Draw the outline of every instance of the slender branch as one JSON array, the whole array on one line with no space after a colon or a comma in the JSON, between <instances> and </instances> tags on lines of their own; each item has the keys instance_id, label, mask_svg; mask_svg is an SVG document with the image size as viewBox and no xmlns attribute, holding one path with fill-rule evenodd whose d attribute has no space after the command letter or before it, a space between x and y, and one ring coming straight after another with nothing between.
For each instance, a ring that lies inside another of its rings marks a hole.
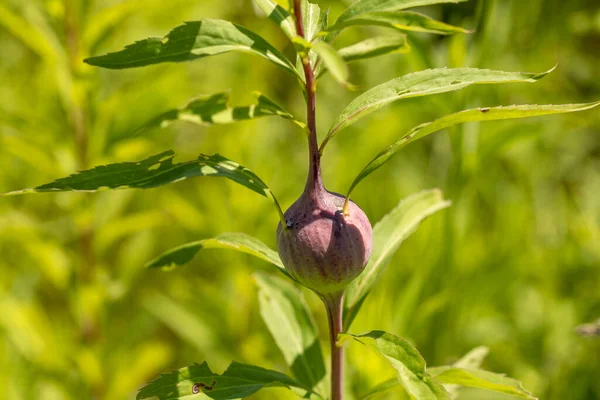
<instances>
[{"instance_id":1,"label":"slender branch","mask_svg":"<svg viewBox=\"0 0 600 400\"><path fill-rule=\"evenodd\" d=\"M316 82L313 69L309 57L307 53L299 53L301 59L305 76L307 111L307 121L309 148L309 172L306 184L305 191L311 192L322 188L322 184L320 166L320 153L317 139L316 120ZM304 29L302 15L301 0L294 0L294 9L296 30L298 35L304 38Z\"/></svg>"},{"instance_id":2,"label":"slender branch","mask_svg":"<svg viewBox=\"0 0 600 400\"><path fill-rule=\"evenodd\" d=\"M343 400L343 349L337 346L337 340L338 334L342 332L343 328L342 322L343 308L343 292L322 297L327 311L330 335L331 361L331 400Z\"/></svg>"}]
</instances>

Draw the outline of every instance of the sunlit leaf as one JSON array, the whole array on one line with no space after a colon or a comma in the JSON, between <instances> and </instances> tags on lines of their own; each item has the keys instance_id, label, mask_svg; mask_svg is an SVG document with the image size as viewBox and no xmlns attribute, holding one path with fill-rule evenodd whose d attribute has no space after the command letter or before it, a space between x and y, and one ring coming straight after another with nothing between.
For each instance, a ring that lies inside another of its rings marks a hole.
<instances>
[{"instance_id":1,"label":"sunlit leaf","mask_svg":"<svg viewBox=\"0 0 600 400\"><path fill-rule=\"evenodd\" d=\"M344 330L348 329L366 297L388 264L390 259L405 239L415 231L423 220L440 210L449 207L451 203L443 198L442 192L437 189L419 192L403 199L394 209L383 217L373 228L373 249L368 263L362 274L347 287L344 308Z\"/></svg>"},{"instance_id":2,"label":"sunlit leaf","mask_svg":"<svg viewBox=\"0 0 600 400\"><path fill-rule=\"evenodd\" d=\"M301 383L319 393L324 393L325 388L323 386L326 373L325 363L321 349L317 328L303 297L299 289L289 282L273 276L259 273L255 275L259 288L259 299L261 315L279 348L282 352L287 363L297 380Z\"/></svg>"},{"instance_id":3,"label":"sunlit leaf","mask_svg":"<svg viewBox=\"0 0 600 400\"><path fill-rule=\"evenodd\" d=\"M247 397L266 387L283 387L303 389L302 385L286 375L276 371L239 363L233 362L224 373L220 375L211 371L206 362L199 364L195 364L161 376L140 390L136 398L138 400L150 398L161 400L174 400L192 398L194 394L202 393L208 398L217 400L240 399Z\"/></svg>"},{"instance_id":4,"label":"sunlit leaf","mask_svg":"<svg viewBox=\"0 0 600 400\"><path fill-rule=\"evenodd\" d=\"M600 105L600 101L591 103L556 105L521 105L479 108L466 110L445 116L434 121L422 124L414 128L403 135L389 147L374 158L359 174L352 184L349 193L361 180L380 167L398 152L402 148L409 143L442 129L461 123L474 121L504 120L573 112L587 110Z\"/></svg>"},{"instance_id":5,"label":"sunlit leaf","mask_svg":"<svg viewBox=\"0 0 600 400\"><path fill-rule=\"evenodd\" d=\"M524 389L521 383L515 379L509 378L501 374L494 373L478 369L462 368L448 366L444 367L427 368L427 372L438 381L444 384L453 384L489 390L523 398L535 400L536 399L531 393Z\"/></svg>"},{"instance_id":6,"label":"sunlit leaf","mask_svg":"<svg viewBox=\"0 0 600 400\"><path fill-rule=\"evenodd\" d=\"M312 3L307 0L302 0L301 5L303 23L304 31L304 38L309 42L313 41L318 33L321 29L321 25L325 22L322 19L322 14L319 5Z\"/></svg>"},{"instance_id":7,"label":"sunlit leaf","mask_svg":"<svg viewBox=\"0 0 600 400\"><path fill-rule=\"evenodd\" d=\"M343 58L334 48L325 42L317 42L312 45L313 49L322 60L323 64L335 79L340 83L346 85L348 80L349 73L348 68Z\"/></svg>"},{"instance_id":8,"label":"sunlit leaf","mask_svg":"<svg viewBox=\"0 0 600 400\"><path fill-rule=\"evenodd\" d=\"M245 28L227 21L212 19L203 19L199 21L188 22L174 29L163 38L153 37L136 42L126 47L120 51L86 59L87 64L113 69L131 68L150 65L165 62L181 62L234 51L238 51L258 55L271 61L286 71L298 76L293 66L282 53L257 34Z\"/></svg>"},{"instance_id":9,"label":"sunlit leaf","mask_svg":"<svg viewBox=\"0 0 600 400\"><path fill-rule=\"evenodd\" d=\"M401 387L399 380L395 378L384 381L381 383L370 389L367 393L363 394L360 398L362 400L370 400L378 397L384 394L389 393Z\"/></svg>"},{"instance_id":10,"label":"sunlit leaf","mask_svg":"<svg viewBox=\"0 0 600 400\"><path fill-rule=\"evenodd\" d=\"M162 186L197 176L224 177L244 186L257 193L271 199L281 218L283 214L277 201L268 187L258 176L248 169L218 154L210 155L201 155L198 159L179 163L173 163L174 152L170 150L137 162L127 162L98 166L88 170L78 172L69 176L34 188L21 190L2 194L2 196L41 192L81 191L90 192L112 189L146 189Z\"/></svg>"},{"instance_id":11,"label":"sunlit leaf","mask_svg":"<svg viewBox=\"0 0 600 400\"><path fill-rule=\"evenodd\" d=\"M433 19L423 14L412 12L373 12L356 16L337 23L329 28L330 31L340 30L347 27L356 26L381 26L393 28L402 31L409 31L422 32L446 35L446 34L465 33L471 33L468 30L439 21Z\"/></svg>"},{"instance_id":12,"label":"sunlit leaf","mask_svg":"<svg viewBox=\"0 0 600 400\"><path fill-rule=\"evenodd\" d=\"M292 121L304 129L305 124L295 119L295 117L264 95L258 92L254 92L257 102L256 104L235 107L228 105L229 97L229 92L221 93L199 97L195 99L182 108L177 109L173 109L161 114L144 125L139 129L145 129L159 127L165 127L176 121L184 121L200 125L226 124L266 116L278 116Z\"/></svg>"},{"instance_id":13,"label":"sunlit leaf","mask_svg":"<svg viewBox=\"0 0 600 400\"><path fill-rule=\"evenodd\" d=\"M521 82L535 82L551 72L552 70L542 73L532 73L510 72L471 68L458 68L454 69L441 68L437 69L430 69L412 73L396 78L370 89L353 100L342 112L334 122L321 146L321 150L336 133L354 123L359 119L368 115L392 102L400 99L430 95L459 90L474 84L491 84Z\"/></svg>"},{"instance_id":14,"label":"sunlit leaf","mask_svg":"<svg viewBox=\"0 0 600 400\"><path fill-rule=\"evenodd\" d=\"M404 339L392 334L382 331L373 331L363 334L340 334L341 339L351 338L372 348L385 358L397 372L397 377L403 387L413 398L421 400L450 400L450 396L443 386L433 378L426 371L426 364L424 359L414 346Z\"/></svg>"},{"instance_id":15,"label":"sunlit leaf","mask_svg":"<svg viewBox=\"0 0 600 400\"><path fill-rule=\"evenodd\" d=\"M336 24L358 15L366 13L388 11L397 11L415 7L446 3L459 3L467 0L358 0L350 5L340 16L337 20Z\"/></svg>"},{"instance_id":16,"label":"sunlit leaf","mask_svg":"<svg viewBox=\"0 0 600 400\"><path fill-rule=\"evenodd\" d=\"M207 249L229 249L252 255L269 263L277 267L284 274L288 275L277 253L259 240L249 235L242 233L223 233L216 237L192 242L179 246L164 253L146 265L149 268L172 267L184 265L190 262L196 255L199 251Z\"/></svg>"},{"instance_id":17,"label":"sunlit leaf","mask_svg":"<svg viewBox=\"0 0 600 400\"><path fill-rule=\"evenodd\" d=\"M109 189L144 189L153 188L196 176L203 176L226 177L266 197L272 196L269 189L264 182L248 169L218 154L210 156L202 154L198 159L180 163L173 163L174 152L170 150L152 156L138 162L127 162L98 166L88 170L78 172L69 176L31 189L26 189L3 194L6 195L14 195L39 192L82 191L91 192Z\"/></svg>"},{"instance_id":18,"label":"sunlit leaf","mask_svg":"<svg viewBox=\"0 0 600 400\"><path fill-rule=\"evenodd\" d=\"M282 7L273 0L254 0L254 2L268 17L270 19L278 25L283 32L289 39L293 39L297 35L293 16L286 9Z\"/></svg>"},{"instance_id":19,"label":"sunlit leaf","mask_svg":"<svg viewBox=\"0 0 600 400\"><path fill-rule=\"evenodd\" d=\"M406 36L399 34L397 35L391 35L379 36L367 39L346 47L339 49L338 52L346 62L349 62L357 60L376 57L381 55L406 52L410 50L410 48L406 40Z\"/></svg>"}]
</instances>

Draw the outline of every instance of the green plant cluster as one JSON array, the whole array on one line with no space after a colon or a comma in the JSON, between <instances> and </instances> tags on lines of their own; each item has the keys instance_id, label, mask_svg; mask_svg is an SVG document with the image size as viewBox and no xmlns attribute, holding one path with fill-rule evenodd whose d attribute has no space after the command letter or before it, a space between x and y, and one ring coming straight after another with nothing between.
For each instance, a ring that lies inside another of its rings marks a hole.
<instances>
[{"instance_id":1,"label":"green plant cluster","mask_svg":"<svg viewBox=\"0 0 600 400\"><path fill-rule=\"evenodd\" d=\"M596 344L576 334L574 326L592 319L598 304L596 179L597 113L564 116L551 122L484 124L478 122L582 111L597 106L598 83L594 83L594 55L570 45L562 53L568 74L546 90L474 89L448 94L475 84L534 82L548 74L507 72L466 66L525 66L540 71L557 60L535 60L527 51L599 36L591 16L567 5L555 38L503 30L509 17L518 14L518 4L447 5L415 11L406 8L442 3L434 0L396 1L361 0L346 8L333 1L330 19L325 6L303 2L305 38L297 37L288 5L259 0L235 9L217 4L188 5L170 13L159 4L128 1L104 7L85 1L74 1L0 5L0 41L11 55L0 65L13 79L1 88L7 100L0 110L6 195L155 187L187 181L155 190L2 198L0 224L1 271L0 276L0 334L6 342L0 365L8 372L0 381L7 398L126 398L159 372L181 364L190 366L162 376L139 391L138 398L243 398L271 386L274 399L287 397L285 388L302 397L327 398L326 375L314 302L283 276L268 272L267 264L286 275L278 256L268 245L283 204L289 204L303 181L301 173L304 123L301 110L303 74L293 54L307 54L319 79L319 126L332 126L322 132L321 150L328 179L357 198L375 222L375 247L367 269L347 290L344 326L350 333L385 327L362 334L342 334L340 343L353 338L375 350L372 354L359 344L350 348L349 398L502 398L505 394L533 398L517 381L480 369L488 350L479 346L457 361L456 357L483 343L492 349L490 369L507 371L547 398L591 398L598 393ZM80 63L85 56L111 49L124 39L133 43L121 51L87 59L86 63L116 70L160 63L203 60L130 72L100 72ZM450 205L437 190L418 190L439 185L455 205L438 222L430 222L395 259L396 250L426 217ZM190 15L215 16L178 26L165 36L134 42L144 24L168 29ZM538 15L523 14L511 22L517 28L543 23L547 12L536 2ZM172 247L147 266L165 268L192 262L204 266L162 273L139 269L150 258ZM585 99L580 104L496 106L567 98ZM193 261L200 249L230 248L262 260L205 252ZM391 158L407 144L442 129L449 133L412 146L399 157ZM284 34L279 36L264 20L250 21L248 10L267 16ZM264 58L212 57L232 50ZM390 278L376 284L381 288L367 297L385 267ZM431 363L447 366L429 368L411 342L415 342ZM389 161L377 179L358 183ZM202 176L225 177L243 187L206 179ZM440 20L466 22L472 32ZM393 102L391 106L358 123L361 118ZM171 147L190 161L175 160ZM441 9L448 18L428 17ZM272 336L264 333L257 309ZM451 35L441 40L422 34Z\"/></svg>"}]
</instances>

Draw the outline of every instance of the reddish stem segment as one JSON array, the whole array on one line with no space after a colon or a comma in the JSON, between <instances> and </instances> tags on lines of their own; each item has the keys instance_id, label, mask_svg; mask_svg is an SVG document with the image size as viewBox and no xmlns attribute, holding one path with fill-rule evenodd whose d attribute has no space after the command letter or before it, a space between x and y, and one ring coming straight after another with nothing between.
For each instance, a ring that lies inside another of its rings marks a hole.
<instances>
[{"instance_id":1,"label":"reddish stem segment","mask_svg":"<svg viewBox=\"0 0 600 400\"><path fill-rule=\"evenodd\" d=\"M305 77L305 82L307 109L307 119L309 150L309 172L306 184L305 191L310 192L321 188L322 184L320 166L320 154L317 140L316 121L316 84L314 72L312 68L308 54L301 54L301 59ZM294 6L295 22L297 34L304 38L304 28L302 20L301 0L294 0Z\"/></svg>"},{"instance_id":2,"label":"reddish stem segment","mask_svg":"<svg viewBox=\"0 0 600 400\"><path fill-rule=\"evenodd\" d=\"M343 349L337 346L337 340L338 334L342 332L343 327L342 323L343 305L343 292L322 297L326 307L328 317L330 336L331 358L331 400L343 400Z\"/></svg>"}]
</instances>

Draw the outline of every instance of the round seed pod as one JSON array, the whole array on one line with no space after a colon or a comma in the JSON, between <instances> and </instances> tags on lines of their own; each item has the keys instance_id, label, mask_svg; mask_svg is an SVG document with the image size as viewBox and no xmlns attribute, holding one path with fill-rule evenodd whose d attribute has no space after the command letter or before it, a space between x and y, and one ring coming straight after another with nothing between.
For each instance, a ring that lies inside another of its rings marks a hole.
<instances>
[{"instance_id":1,"label":"round seed pod","mask_svg":"<svg viewBox=\"0 0 600 400\"><path fill-rule=\"evenodd\" d=\"M368 261L372 247L372 227L365 213L353 202L349 203L347 213L343 211L344 196L329 192L319 182L313 190L305 191L300 197L284 214L286 224L284 228L280 222L277 231L277 247L282 262L291 275L301 283L319 294L327 294L341 291L362 272Z\"/></svg>"}]
</instances>

